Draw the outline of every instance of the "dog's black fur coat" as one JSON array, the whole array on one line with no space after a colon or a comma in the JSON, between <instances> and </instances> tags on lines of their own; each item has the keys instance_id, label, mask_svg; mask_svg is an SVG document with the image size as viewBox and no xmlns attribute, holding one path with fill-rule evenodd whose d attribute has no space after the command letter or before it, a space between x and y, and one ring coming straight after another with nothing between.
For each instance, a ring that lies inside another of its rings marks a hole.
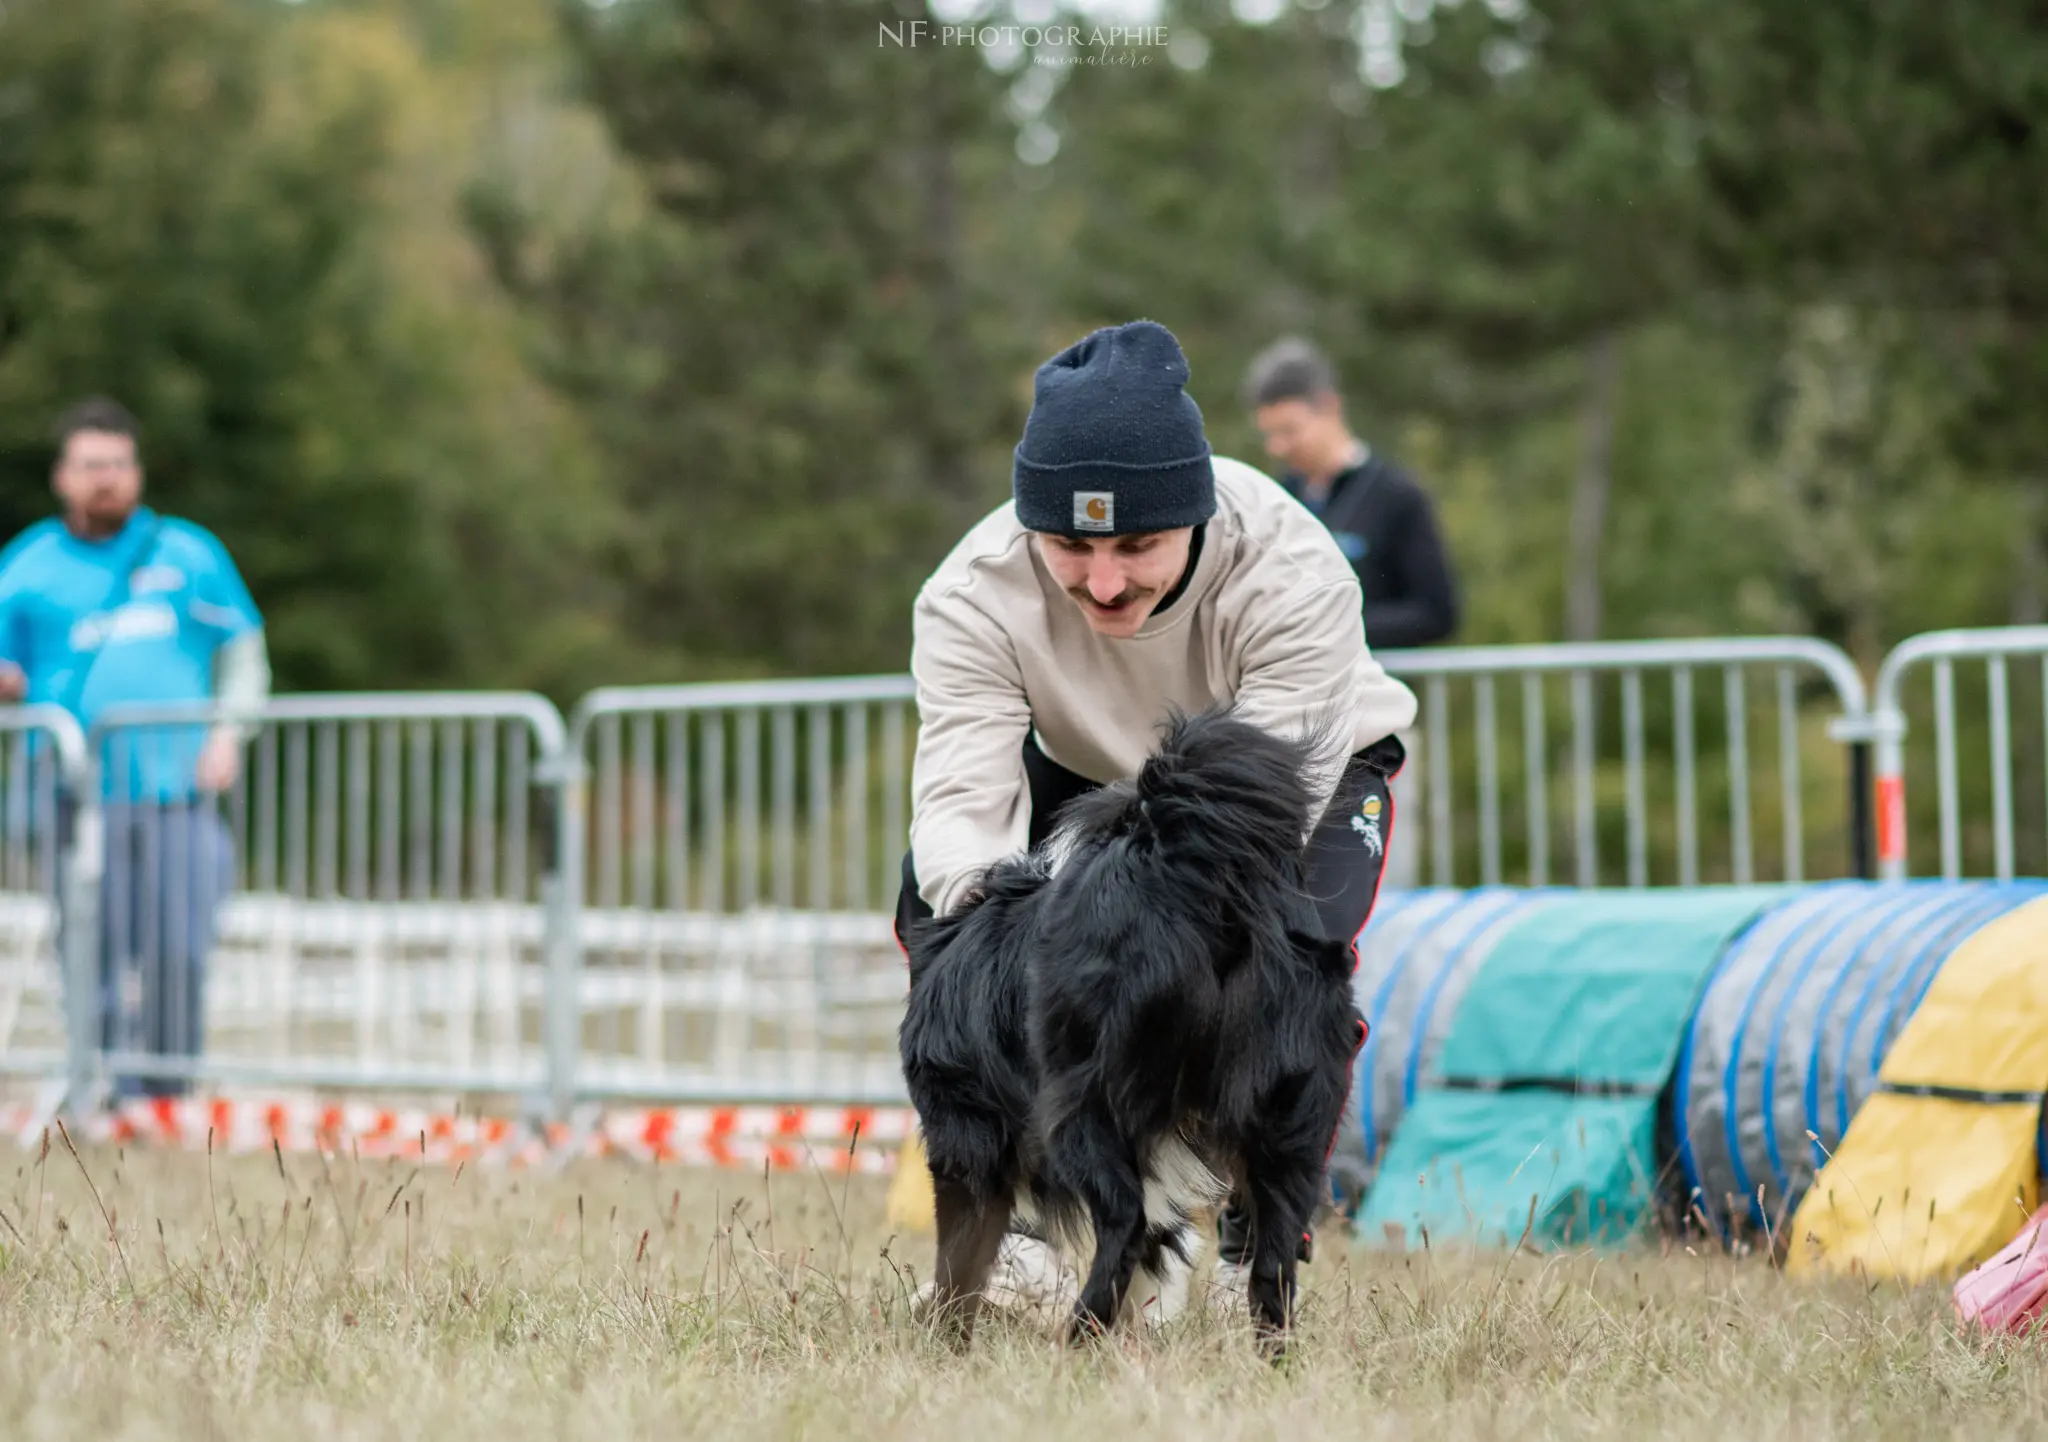
<instances>
[{"instance_id":1,"label":"dog's black fur coat","mask_svg":"<svg viewBox=\"0 0 2048 1442\"><path fill-rule=\"evenodd\" d=\"M938 1237L933 1303L966 1333L1014 1206L1026 1199L1057 1236L1094 1235L1095 1255L1073 1319L1077 1337L1114 1323L1135 1270L1189 1244L1185 1200L1148 1220L1146 1184L1156 1163L1179 1143L1233 1182L1254 1230L1248 1290L1254 1321L1276 1347L1291 1318L1297 1251L1321 1195L1323 1172L1365 1026L1352 999L1350 942L1323 940L1301 873L1312 802L1306 774L1317 743L1284 741L1224 711L1170 720L1161 746L1133 781L1110 785L1069 804L1045 848L989 867L969 901L907 935L911 996L899 1039L906 1080L921 1122L934 1183Z\"/></svg>"}]
</instances>

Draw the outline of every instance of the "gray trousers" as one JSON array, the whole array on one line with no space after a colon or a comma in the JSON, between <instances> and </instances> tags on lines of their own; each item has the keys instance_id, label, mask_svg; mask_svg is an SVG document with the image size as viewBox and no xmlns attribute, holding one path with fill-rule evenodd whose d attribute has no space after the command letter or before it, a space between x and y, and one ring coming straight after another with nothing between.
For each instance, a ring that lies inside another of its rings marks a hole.
<instances>
[{"instance_id":1,"label":"gray trousers","mask_svg":"<svg viewBox=\"0 0 2048 1442\"><path fill-rule=\"evenodd\" d=\"M216 937L218 908L231 889L234 874L232 838L210 797L163 803L115 803L102 812L106 855L98 892L98 947L93 1005L96 1042L103 1051L139 1053L154 1057L196 1058L203 1053L206 967ZM176 1096L188 1090L187 1080L143 1071L115 1076L116 1096ZM60 906L59 955L70 955L63 942L70 922ZM68 895L66 868L59 864L59 900Z\"/></svg>"}]
</instances>

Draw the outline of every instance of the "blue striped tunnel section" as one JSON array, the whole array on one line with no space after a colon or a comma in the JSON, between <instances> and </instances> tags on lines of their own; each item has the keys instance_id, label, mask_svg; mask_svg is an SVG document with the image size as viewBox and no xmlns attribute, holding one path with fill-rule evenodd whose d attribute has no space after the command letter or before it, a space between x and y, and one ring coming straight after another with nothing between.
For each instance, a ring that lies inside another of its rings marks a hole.
<instances>
[{"instance_id":1,"label":"blue striped tunnel section","mask_svg":"<svg viewBox=\"0 0 2048 1442\"><path fill-rule=\"evenodd\" d=\"M1865 1097L1876 1089L1880 1063L1946 958L1968 937L1992 919L2048 891L2048 881L2003 884L1923 882L1879 886L1847 882L1808 889L1767 913L1722 955L1686 1031L1671 1098L1673 1129L1684 1179L1702 1213L1721 1229L1738 1217L1774 1225L1789 1217Z\"/></svg>"}]
</instances>

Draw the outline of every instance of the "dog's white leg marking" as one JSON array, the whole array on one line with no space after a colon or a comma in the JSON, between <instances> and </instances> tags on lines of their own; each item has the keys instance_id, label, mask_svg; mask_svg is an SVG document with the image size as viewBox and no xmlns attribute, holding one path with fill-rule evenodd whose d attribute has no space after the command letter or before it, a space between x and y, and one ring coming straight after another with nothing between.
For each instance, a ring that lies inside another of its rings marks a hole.
<instances>
[{"instance_id":1,"label":"dog's white leg marking","mask_svg":"<svg viewBox=\"0 0 2048 1442\"><path fill-rule=\"evenodd\" d=\"M1144 1208L1147 1224L1156 1228L1183 1222L1195 1211L1218 1205L1228 1197L1230 1188L1185 1141L1178 1137L1167 1137L1156 1143L1146 1161L1144 1189Z\"/></svg>"},{"instance_id":2,"label":"dog's white leg marking","mask_svg":"<svg viewBox=\"0 0 2048 1442\"><path fill-rule=\"evenodd\" d=\"M1202 1236L1191 1223L1184 1223L1177 1230L1177 1245L1162 1250L1153 1268L1141 1267L1135 1274L1128 1306L1151 1325L1167 1324L1182 1313L1188 1302L1193 1271L1202 1251Z\"/></svg>"},{"instance_id":3,"label":"dog's white leg marking","mask_svg":"<svg viewBox=\"0 0 2048 1442\"><path fill-rule=\"evenodd\" d=\"M1163 1249L1152 1268L1141 1267L1134 1279L1127 1304L1150 1323L1159 1324L1172 1320L1186 1307L1194 1265L1201 1255L1202 1237L1189 1219L1197 1210L1218 1205L1229 1195L1228 1183L1217 1176L1197 1152L1179 1137L1168 1137L1155 1144L1145 1164L1144 1209L1148 1232L1172 1232L1176 1241Z\"/></svg>"}]
</instances>

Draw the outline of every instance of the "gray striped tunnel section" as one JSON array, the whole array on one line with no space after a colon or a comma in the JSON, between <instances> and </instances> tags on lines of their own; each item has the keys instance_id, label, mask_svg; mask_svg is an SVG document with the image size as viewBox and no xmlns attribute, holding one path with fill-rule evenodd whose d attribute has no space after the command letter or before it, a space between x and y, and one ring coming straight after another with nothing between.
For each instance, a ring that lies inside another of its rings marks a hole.
<instances>
[{"instance_id":1,"label":"gray striped tunnel section","mask_svg":"<svg viewBox=\"0 0 2048 1442\"><path fill-rule=\"evenodd\" d=\"M2048 890L2048 882L1968 883L1920 882L1879 886L1845 883L1814 888L1767 913L1726 953L1710 979L1686 1034L1672 1096L1672 1122L1687 1185L1712 1224L1725 1230L1735 1217L1779 1227L1793 1210L1866 1096L1876 1089L1882 1059L1946 958L1981 925Z\"/></svg>"},{"instance_id":2,"label":"gray striped tunnel section","mask_svg":"<svg viewBox=\"0 0 2048 1442\"><path fill-rule=\"evenodd\" d=\"M1371 1029L1353 1072L1354 1106L1363 1134L1363 1151L1370 1177L1421 1082L1436 1079L1436 1058L1469 983L1506 930L1548 899L1550 892L1490 887L1477 891L1429 890L1395 893L1384 898L1359 943L1360 962L1354 984L1357 1002Z\"/></svg>"}]
</instances>

